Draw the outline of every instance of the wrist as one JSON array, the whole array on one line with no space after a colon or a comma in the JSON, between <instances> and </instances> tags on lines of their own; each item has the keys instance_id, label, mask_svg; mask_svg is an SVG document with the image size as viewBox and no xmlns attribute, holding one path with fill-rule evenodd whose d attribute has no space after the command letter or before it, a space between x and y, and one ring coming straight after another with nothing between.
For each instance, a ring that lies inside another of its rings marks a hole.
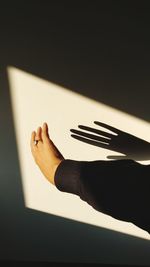
<instances>
[{"instance_id":1,"label":"wrist","mask_svg":"<svg viewBox=\"0 0 150 267\"><path fill-rule=\"evenodd\" d=\"M61 159L60 161L60 159L54 164L53 169L53 174L50 180L50 181L54 186L55 184L55 179L54 181L55 174L57 169L60 164L64 159Z\"/></svg>"}]
</instances>

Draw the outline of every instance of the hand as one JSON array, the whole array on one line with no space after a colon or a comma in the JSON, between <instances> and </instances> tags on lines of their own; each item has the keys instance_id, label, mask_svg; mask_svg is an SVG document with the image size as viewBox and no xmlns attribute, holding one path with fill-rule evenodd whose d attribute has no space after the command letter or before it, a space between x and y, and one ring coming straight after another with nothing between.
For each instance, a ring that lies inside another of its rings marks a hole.
<instances>
[{"instance_id":1,"label":"hand","mask_svg":"<svg viewBox=\"0 0 150 267\"><path fill-rule=\"evenodd\" d=\"M106 149L118 152L124 154L123 156L107 156L107 158L112 159L131 159L139 161L145 160L149 160L150 158L150 143L146 141L113 127L101 122L95 121L95 124L107 129L113 133L110 133L100 130L85 126L81 125L77 126L81 129L87 131L85 132L78 130L73 129L69 130L73 133L71 136L76 139L83 142L96 146ZM87 133L91 132L96 134Z\"/></svg>"},{"instance_id":2,"label":"hand","mask_svg":"<svg viewBox=\"0 0 150 267\"><path fill-rule=\"evenodd\" d=\"M33 131L31 137L31 141L30 143L31 147L31 151L35 161L39 168L46 178L50 183L55 184L54 182L54 178L56 170L59 165L64 158L57 148L56 147L50 138L48 132L48 127L46 123L44 123L42 128L40 127L38 127L37 132Z\"/></svg>"}]
</instances>

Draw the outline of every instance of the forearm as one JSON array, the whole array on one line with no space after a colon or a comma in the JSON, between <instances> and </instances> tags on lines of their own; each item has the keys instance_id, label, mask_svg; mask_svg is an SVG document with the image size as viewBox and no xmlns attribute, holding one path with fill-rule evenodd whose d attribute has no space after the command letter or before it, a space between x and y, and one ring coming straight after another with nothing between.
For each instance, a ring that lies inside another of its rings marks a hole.
<instances>
[{"instance_id":1,"label":"forearm","mask_svg":"<svg viewBox=\"0 0 150 267\"><path fill-rule=\"evenodd\" d=\"M123 176L121 181L121 167L129 164L131 165L133 161L81 161L69 160L65 160L61 162L56 171L54 179L56 187L61 191L62 191L78 195L81 199L85 201L99 211L102 211L107 213L111 213L111 209L113 209L118 201L119 195L124 193L122 192L119 193L116 187L120 187L124 185L122 184L127 182L123 180ZM125 191L125 184L124 189Z\"/></svg>"},{"instance_id":2,"label":"forearm","mask_svg":"<svg viewBox=\"0 0 150 267\"><path fill-rule=\"evenodd\" d=\"M58 189L62 191L78 195L81 199L85 201L95 209L111 216L117 219L134 223L146 229L145 225L149 225L149 217L148 213L149 207L148 194L146 194L146 190L148 190L148 177L146 167L132 160L101 161L84 161L64 160L58 167L55 174L55 184Z\"/></svg>"}]
</instances>

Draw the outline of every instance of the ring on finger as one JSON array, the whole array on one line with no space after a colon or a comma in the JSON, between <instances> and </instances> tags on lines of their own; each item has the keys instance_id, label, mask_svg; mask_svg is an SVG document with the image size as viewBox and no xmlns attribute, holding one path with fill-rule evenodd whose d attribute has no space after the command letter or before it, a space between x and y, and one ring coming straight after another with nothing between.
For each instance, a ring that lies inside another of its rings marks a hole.
<instances>
[{"instance_id":1,"label":"ring on finger","mask_svg":"<svg viewBox=\"0 0 150 267\"><path fill-rule=\"evenodd\" d=\"M35 140L34 143L34 145L37 145L40 140Z\"/></svg>"}]
</instances>

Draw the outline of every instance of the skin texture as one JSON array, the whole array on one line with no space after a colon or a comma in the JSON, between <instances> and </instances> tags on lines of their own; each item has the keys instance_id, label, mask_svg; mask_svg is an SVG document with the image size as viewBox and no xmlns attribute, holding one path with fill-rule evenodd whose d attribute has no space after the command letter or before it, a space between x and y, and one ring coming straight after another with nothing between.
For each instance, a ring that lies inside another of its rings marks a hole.
<instances>
[{"instance_id":1,"label":"skin texture","mask_svg":"<svg viewBox=\"0 0 150 267\"><path fill-rule=\"evenodd\" d=\"M36 163L47 180L54 185L55 185L54 178L56 170L59 165L64 159L64 158L57 148L56 147L50 138L48 131L48 127L47 123L44 123L42 127L38 127L37 131L33 131L31 135L31 142L30 140L31 151L34 159ZM36 139L38 141L36 145L35 143Z\"/></svg>"}]
</instances>

